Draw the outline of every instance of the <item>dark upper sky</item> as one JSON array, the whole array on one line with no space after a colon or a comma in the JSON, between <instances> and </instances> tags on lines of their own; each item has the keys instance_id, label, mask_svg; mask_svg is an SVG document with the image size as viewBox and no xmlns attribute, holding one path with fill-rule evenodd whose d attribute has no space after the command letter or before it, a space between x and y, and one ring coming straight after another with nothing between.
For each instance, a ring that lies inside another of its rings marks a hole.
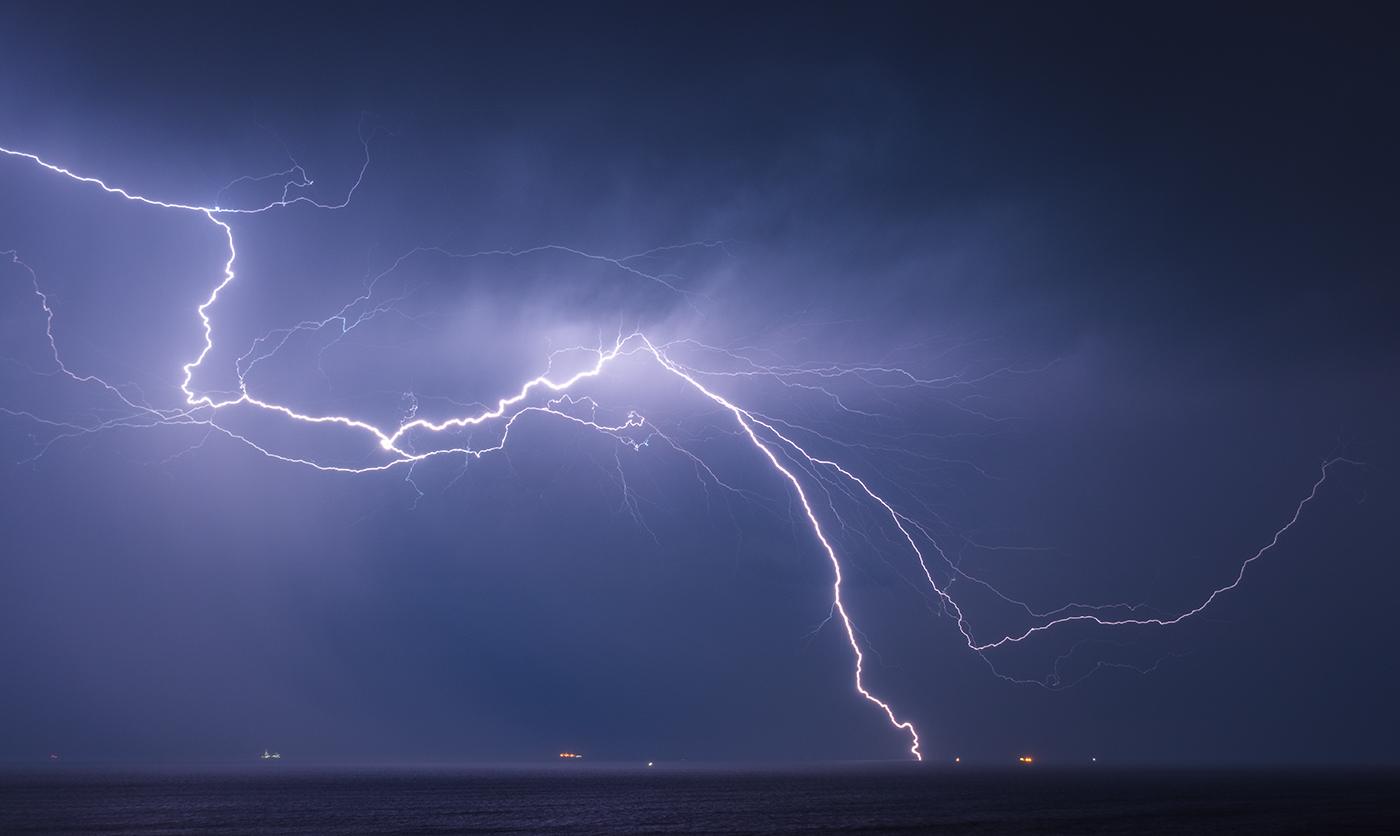
<instances>
[{"instance_id":1,"label":"dark upper sky","mask_svg":"<svg viewBox=\"0 0 1400 836\"><path fill-rule=\"evenodd\" d=\"M200 392L250 391L310 415L345 415L392 430L413 416L440 420L514 393L559 348L605 344L634 329L676 344L672 358L708 373L707 385L869 482L966 572L1036 609L1122 602L1173 615L1196 607L1286 525L1331 458L1344 456L1293 527L1205 612L1169 629L1063 626L983 661L939 607L888 516L845 481L801 475L841 560L872 689L918 728L928 758L964 761L1394 763L1400 736L1393 714L1397 518L1397 229L1397 14L1389 9L1261 4L694 5L345 6L4 3L0 33L0 144L162 202L258 207L282 194L295 164L312 183L292 192L342 209L298 205L226 218L238 247L237 279L210 309L215 344L191 383ZM610 422L645 414L640 449L560 417L531 412L513 425L506 450L467 461L458 453L364 475L321 472L259 453L362 466L383 460L366 438L234 408L161 423L99 385L56 375L34 280L53 309L52 336L70 372L100 377L130 402L169 412L202 341L197 308L218 281L227 252L222 232L201 214L137 206L13 157L1 159L0 286L0 671L0 758L241 760L271 748L298 760L539 760L569 749L599 760L901 758L908 743L852 686L852 649L829 615L831 568L791 491L723 410L640 357L579 388L571 414ZM1037 623L966 578L952 587L979 642ZM264 336L334 315L381 277L350 313L380 312L347 333L297 331L273 353ZM775 368L901 368L929 385L893 373L732 377L745 363ZM493 444L499 425L451 443Z\"/></svg>"}]
</instances>

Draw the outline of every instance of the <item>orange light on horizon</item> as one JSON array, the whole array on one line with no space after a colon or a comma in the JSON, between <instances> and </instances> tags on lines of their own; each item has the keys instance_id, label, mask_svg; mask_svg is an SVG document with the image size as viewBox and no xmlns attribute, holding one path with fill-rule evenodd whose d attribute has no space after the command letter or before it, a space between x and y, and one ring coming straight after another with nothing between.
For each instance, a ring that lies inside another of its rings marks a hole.
<instances>
[{"instance_id":1,"label":"orange light on horizon","mask_svg":"<svg viewBox=\"0 0 1400 836\"><path fill-rule=\"evenodd\" d=\"M559 756L561 758L573 759L582 757L582 755L571 753L565 752L567 753L560 753Z\"/></svg>"},{"instance_id":2,"label":"orange light on horizon","mask_svg":"<svg viewBox=\"0 0 1400 836\"><path fill-rule=\"evenodd\" d=\"M1027 756L1019 758L1020 762L1027 763L1032 763L1034 758Z\"/></svg>"}]
</instances>

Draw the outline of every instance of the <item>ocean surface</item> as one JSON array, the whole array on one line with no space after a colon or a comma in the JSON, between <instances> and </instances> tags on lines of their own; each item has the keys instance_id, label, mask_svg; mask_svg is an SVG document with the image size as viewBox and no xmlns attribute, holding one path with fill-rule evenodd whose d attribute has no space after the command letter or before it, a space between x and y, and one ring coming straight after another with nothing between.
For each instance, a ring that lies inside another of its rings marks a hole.
<instances>
[{"instance_id":1,"label":"ocean surface","mask_svg":"<svg viewBox=\"0 0 1400 836\"><path fill-rule=\"evenodd\" d=\"M352 834L919 834L1400 834L1400 771L1224 771L1076 770L1030 767L997 771L883 764L774 767L555 765L539 767L315 767L260 763L250 767L172 766L0 767L0 834Z\"/></svg>"}]
</instances>

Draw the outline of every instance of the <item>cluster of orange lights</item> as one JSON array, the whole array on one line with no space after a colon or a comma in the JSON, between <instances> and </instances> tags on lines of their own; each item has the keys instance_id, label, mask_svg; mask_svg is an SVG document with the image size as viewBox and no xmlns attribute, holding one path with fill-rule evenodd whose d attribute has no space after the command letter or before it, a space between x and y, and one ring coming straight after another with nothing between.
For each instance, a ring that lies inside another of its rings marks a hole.
<instances>
[{"instance_id":1,"label":"cluster of orange lights","mask_svg":"<svg viewBox=\"0 0 1400 836\"><path fill-rule=\"evenodd\" d=\"M1033 762L1033 758L1029 756L1025 756L1018 758L1019 762L1028 764ZM960 757L955 758L955 762L960 763L961 759Z\"/></svg>"},{"instance_id":2,"label":"cluster of orange lights","mask_svg":"<svg viewBox=\"0 0 1400 836\"><path fill-rule=\"evenodd\" d=\"M560 758L571 759L582 758L582 755L573 753L560 753L559 756Z\"/></svg>"}]
</instances>

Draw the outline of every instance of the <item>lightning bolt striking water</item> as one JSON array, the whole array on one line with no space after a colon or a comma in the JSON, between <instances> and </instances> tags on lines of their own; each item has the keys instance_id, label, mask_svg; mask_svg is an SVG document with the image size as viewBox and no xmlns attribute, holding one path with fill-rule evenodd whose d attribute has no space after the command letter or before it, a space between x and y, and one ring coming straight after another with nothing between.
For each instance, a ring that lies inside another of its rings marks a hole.
<instances>
[{"instance_id":1,"label":"lightning bolt striking water","mask_svg":"<svg viewBox=\"0 0 1400 836\"><path fill-rule=\"evenodd\" d=\"M928 526L872 485L871 477L818 453L803 437L834 443L830 437L739 405L715 388L724 378L760 378L827 397L844 413L868 415L843 401L827 383L841 378L893 380L892 388L930 388L975 384L977 376L966 372L946 378L924 378L898 366L868 365L786 366L761 364L739 351L707 347L687 340L655 341L642 331L619 332L611 344L554 352L545 373L525 381L508 398L438 421L418 416L415 398L403 421L390 428L342 414L313 414L254 394L247 379L252 370L282 349L294 334L323 331L341 334L391 309L397 299L372 304L373 280L363 294L326 319L301 323L258 338L234 363L236 388L225 392L200 390L195 383L215 347L214 310L234 278L238 252L232 219L302 204L330 211L348 206L363 181L371 157L365 140L365 157L357 178L340 201L320 202L302 193L312 184L299 164L277 174L242 180L284 179L280 197L253 208L190 205L150 199L45 161L36 155L0 148L1 154L156 210L198 214L219 230L228 248L220 279L194 313L202 328L202 344L192 359L180 366L182 402L170 407L153 406L141 395L92 375L74 371L63 362L53 331L54 312L37 276L14 250L5 253L13 263L27 271L43 313L51 370L24 367L32 374L62 376L116 398L126 411L119 417L54 420L27 410L0 409L47 429L35 459L57 441L120 426L199 425L232 438L272 458L325 471L364 473L407 468L432 457L455 456L468 460L503 450L522 415L544 414L602 433L638 451L654 442L668 446L692 462L711 484L737 492L681 440L632 409L619 419L601 418L594 398L578 392L585 383L617 370L624 360L646 362L731 419L733 429L785 483L832 568L831 613L854 654L854 688L908 736L910 754L922 760L916 728L866 686L866 646L843 600L843 564L829 526L847 527L833 496L864 503L898 530L897 542L915 558L926 596L954 618L967 647L985 659L999 677L1064 688L1055 674L1044 680L1015 679L999 672L988 654L1075 622L1103 627L1167 627L1192 617L1241 584L1250 565L1264 556L1297 521L1336 464L1356 464L1340 457L1325 461L1311 490L1268 544L1240 564L1233 580L1207 594L1198 605L1175 614L1146 614L1146 605L1070 603L1043 613L994 589L990 584L962 570ZM362 461L349 462L275 450L220 422L220 415L244 408L309 426L337 427L367 439L376 452ZM956 583L986 590L1023 612L1034 623L991 639L980 639L954 592ZM524 251L457 254L434 250L447 257L508 256L551 250L604 262L690 299L668 276L651 275L631 265L652 252L617 260L563 247L550 246ZM685 350L713 352L738 366L727 370L702 369L678 359ZM592 357L583 369L554 373L554 362L565 355ZM471 429L494 427L493 441L477 447L470 442ZM422 248L400 257L389 273ZM454 443L463 430L469 432L466 444Z\"/></svg>"}]
</instances>

